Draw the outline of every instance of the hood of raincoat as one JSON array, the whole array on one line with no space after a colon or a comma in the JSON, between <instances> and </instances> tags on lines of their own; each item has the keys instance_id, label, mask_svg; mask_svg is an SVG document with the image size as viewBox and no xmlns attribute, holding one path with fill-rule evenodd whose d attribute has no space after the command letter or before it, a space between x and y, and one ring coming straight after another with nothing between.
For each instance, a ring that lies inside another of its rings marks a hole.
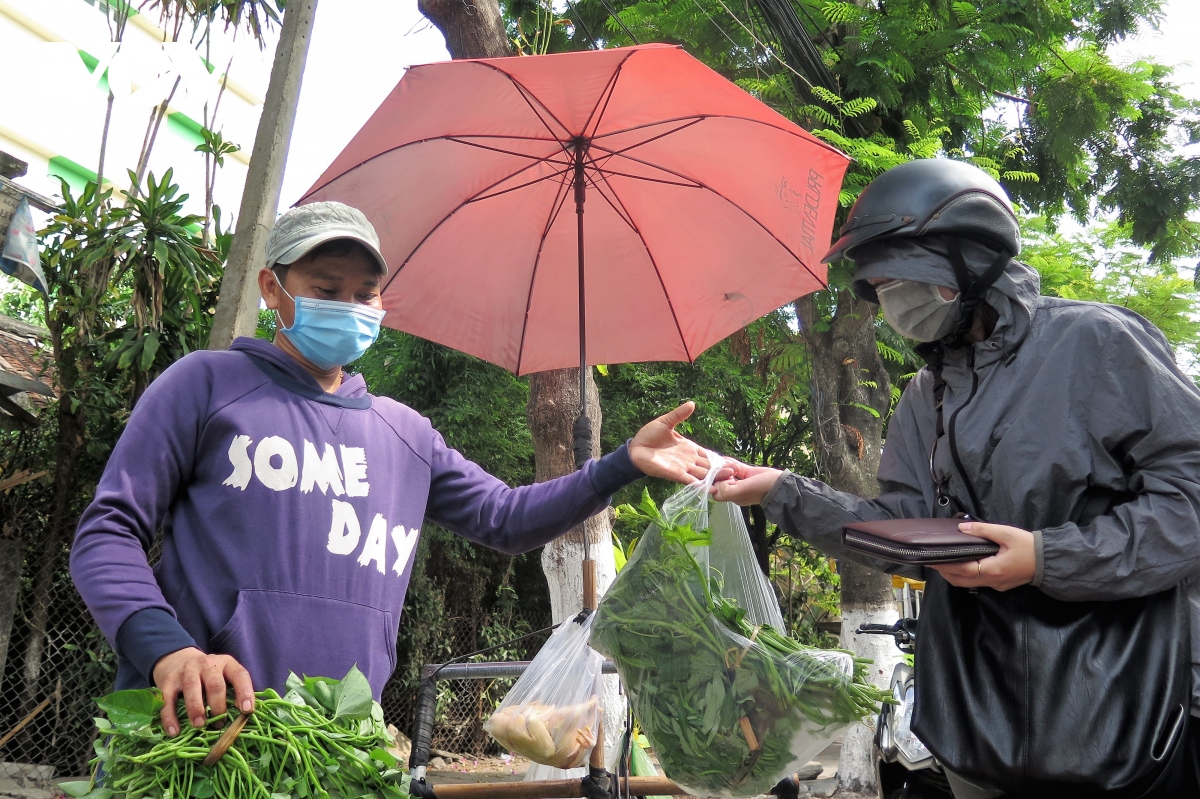
<instances>
[{"instance_id":1,"label":"hood of raincoat","mask_svg":"<svg viewBox=\"0 0 1200 799\"><path fill-rule=\"evenodd\" d=\"M855 269L852 286L857 296L878 304L876 291L869 281L877 278L911 280L959 289L949 257L947 240L939 235L926 237L889 239L874 245L865 245L855 252ZM985 293L983 298L999 315L991 336L985 343L984 352L1014 353L1029 331L1040 294L1040 277L1034 269L1019 261L1011 260L1000 277ZM981 275L993 262L999 252L977 242L960 240L965 264L973 275Z\"/></svg>"}]
</instances>

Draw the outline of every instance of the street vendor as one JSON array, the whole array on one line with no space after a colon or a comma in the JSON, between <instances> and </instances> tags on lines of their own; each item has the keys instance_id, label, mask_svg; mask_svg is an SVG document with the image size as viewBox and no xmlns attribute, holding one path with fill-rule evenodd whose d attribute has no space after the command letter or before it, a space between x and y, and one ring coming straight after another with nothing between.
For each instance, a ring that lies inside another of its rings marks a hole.
<instances>
[{"instance_id":1,"label":"street vendor","mask_svg":"<svg viewBox=\"0 0 1200 799\"><path fill-rule=\"evenodd\" d=\"M337 202L319 202L291 209L278 220L269 237L266 262L258 277L262 297L279 321L274 342L239 337L228 350L189 353L155 380L138 402L80 522L70 561L73 580L119 659L117 689L157 686L165 697L162 719L169 736L179 733L176 699L182 693L191 725L225 712L227 686L232 687L240 710L252 709L254 689L282 688L288 673L340 677L357 663L378 699L395 666L397 631L421 528L426 519L480 544L514 555L542 546L605 508L613 492L646 474L686 483L705 476L706 453L673 430L694 410L690 402L644 426L628 443L570 476L512 489L448 446L426 417L391 399L370 394L362 376L342 371L375 341L383 316L381 290L388 269L375 230L360 211ZM163 536L162 560L152 569L146 554L160 529Z\"/></svg>"}]
</instances>

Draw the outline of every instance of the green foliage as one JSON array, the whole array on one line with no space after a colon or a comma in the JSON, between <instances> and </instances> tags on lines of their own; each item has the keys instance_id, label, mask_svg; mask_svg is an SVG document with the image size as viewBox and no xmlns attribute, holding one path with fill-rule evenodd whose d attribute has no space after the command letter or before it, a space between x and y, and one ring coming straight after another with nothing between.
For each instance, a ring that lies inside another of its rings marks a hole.
<instances>
[{"instance_id":1,"label":"green foliage","mask_svg":"<svg viewBox=\"0 0 1200 799\"><path fill-rule=\"evenodd\" d=\"M1026 222L1025 230L1028 241L1022 258L1041 274L1043 293L1064 298L1110 303L1128 308L1147 318L1161 330L1176 350L1179 361L1186 370L1195 371L1200 357L1200 317L1196 314L1197 290L1189 276L1184 276L1172 265L1148 260L1144 251L1129 245L1130 236L1127 227L1117 222L1095 227L1070 236L1048 229L1044 220L1037 219Z\"/></svg>"}]
</instances>

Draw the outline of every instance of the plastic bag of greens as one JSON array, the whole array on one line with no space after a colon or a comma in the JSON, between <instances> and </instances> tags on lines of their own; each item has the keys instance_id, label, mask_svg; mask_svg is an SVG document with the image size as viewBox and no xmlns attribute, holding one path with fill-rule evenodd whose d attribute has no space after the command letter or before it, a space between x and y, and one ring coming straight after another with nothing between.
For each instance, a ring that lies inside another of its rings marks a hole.
<instances>
[{"instance_id":1,"label":"plastic bag of greens","mask_svg":"<svg viewBox=\"0 0 1200 799\"><path fill-rule=\"evenodd\" d=\"M566 769L585 765L596 742L601 716L601 674L604 658L587 645L594 614L580 614L555 631L485 724L484 729L501 745L540 764Z\"/></svg>"},{"instance_id":2,"label":"plastic bag of greens","mask_svg":"<svg viewBox=\"0 0 1200 799\"><path fill-rule=\"evenodd\" d=\"M634 553L600 603L593 625L591 646L614 660L636 715L667 776L692 794L703 796L747 797L765 793L823 749L846 725L873 714L886 695L866 682L866 663L845 652L805 648L762 618L779 616L760 606L758 624L750 620L747 608L724 593L721 578L731 579L750 550L746 539L742 556L726 551L714 552L713 520L724 518L728 528L715 537L749 535L724 508L709 504L709 489L721 462L711 455L713 466L707 480L677 492L659 510L646 493L639 508L623 506L621 515L647 527ZM765 604L770 585L738 575L743 602L753 595Z\"/></svg>"}]
</instances>

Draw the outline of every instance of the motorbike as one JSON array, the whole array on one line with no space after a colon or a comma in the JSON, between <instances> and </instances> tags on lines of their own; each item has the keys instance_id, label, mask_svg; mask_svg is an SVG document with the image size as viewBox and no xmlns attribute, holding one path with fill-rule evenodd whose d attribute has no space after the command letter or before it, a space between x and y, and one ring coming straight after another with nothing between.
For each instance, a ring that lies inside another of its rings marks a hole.
<instances>
[{"instance_id":1,"label":"motorbike","mask_svg":"<svg viewBox=\"0 0 1200 799\"><path fill-rule=\"evenodd\" d=\"M915 700L914 667L907 662L901 662L894 668L891 680L891 692L897 704L882 706L875 727L873 754L880 799L954 799L942 768L933 755L911 730L911 719ZM919 604L906 585L903 600L905 616L892 625L876 624L863 624L857 629L857 634L890 635L898 649L907 655L915 653Z\"/></svg>"}]
</instances>

